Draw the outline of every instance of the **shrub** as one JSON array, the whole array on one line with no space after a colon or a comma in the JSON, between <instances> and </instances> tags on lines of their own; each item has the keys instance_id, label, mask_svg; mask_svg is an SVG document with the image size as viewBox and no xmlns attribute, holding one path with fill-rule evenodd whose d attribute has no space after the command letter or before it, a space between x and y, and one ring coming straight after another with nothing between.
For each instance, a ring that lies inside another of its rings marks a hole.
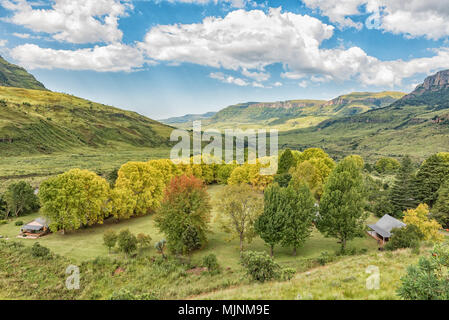
<instances>
[{"instance_id":1,"label":"shrub","mask_svg":"<svg viewBox=\"0 0 449 320\"><path fill-rule=\"evenodd\" d=\"M241 263L246 270L247 274L255 281L263 282L275 279L280 277L280 267L269 255L264 252L257 252L249 251L243 253L241 257Z\"/></svg>"},{"instance_id":2,"label":"shrub","mask_svg":"<svg viewBox=\"0 0 449 320\"><path fill-rule=\"evenodd\" d=\"M50 254L51 253L49 249L43 246L42 246L37 242L35 242L33 246L31 248L31 254L35 257L48 257Z\"/></svg>"},{"instance_id":3,"label":"shrub","mask_svg":"<svg viewBox=\"0 0 449 320\"><path fill-rule=\"evenodd\" d=\"M111 249L115 247L117 240L118 237L115 231L111 230L107 230L103 235L104 246L105 245L111 252Z\"/></svg>"},{"instance_id":4,"label":"shrub","mask_svg":"<svg viewBox=\"0 0 449 320\"><path fill-rule=\"evenodd\" d=\"M280 276L280 280L287 281L292 279L296 273L296 269L292 268L283 268L281 271Z\"/></svg>"},{"instance_id":5,"label":"shrub","mask_svg":"<svg viewBox=\"0 0 449 320\"><path fill-rule=\"evenodd\" d=\"M0 220L0 225L4 225L8 223L8 220Z\"/></svg>"},{"instance_id":6,"label":"shrub","mask_svg":"<svg viewBox=\"0 0 449 320\"><path fill-rule=\"evenodd\" d=\"M317 262L322 266L326 265L326 264L331 262L334 261L335 257L335 256L326 251L323 251L317 259Z\"/></svg>"},{"instance_id":7,"label":"shrub","mask_svg":"<svg viewBox=\"0 0 449 320\"><path fill-rule=\"evenodd\" d=\"M214 254L209 254L203 258L203 266L207 268L209 272L214 272L219 271L219 266L216 255Z\"/></svg>"},{"instance_id":8,"label":"shrub","mask_svg":"<svg viewBox=\"0 0 449 320\"><path fill-rule=\"evenodd\" d=\"M120 231L120 232L117 239L118 241L118 246L120 251L125 253L125 255L128 255L136 251L137 247L137 240L136 236L131 233L128 229L127 229Z\"/></svg>"},{"instance_id":9,"label":"shrub","mask_svg":"<svg viewBox=\"0 0 449 320\"><path fill-rule=\"evenodd\" d=\"M278 183L280 187L288 187L289 184L292 178L292 175L289 173L284 173L282 174L276 174L274 177L274 183Z\"/></svg>"},{"instance_id":10,"label":"shrub","mask_svg":"<svg viewBox=\"0 0 449 320\"><path fill-rule=\"evenodd\" d=\"M420 242L423 237L423 235L419 228L414 225L407 225L407 227L392 230L392 236L389 242L385 246L386 250L392 251L403 248L419 248Z\"/></svg>"},{"instance_id":11,"label":"shrub","mask_svg":"<svg viewBox=\"0 0 449 320\"><path fill-rule=\"evenodd\" d=\"M139 233L137 236L137 242L138 246L142 249L145 249L150 247L151 241L152 239L150 235L142 234L144 233Z\"/></svg>"},{"instance_id":12,"label":"shrub","mask_svg":"<svg viewBox=\"0 0 449 320\"><path fill-rule=\"evenodd\" d=\"M159 254L160 253L165 259L165 255L164 250L166 245L166 241L167 240L163 239L159 241L155 244L155 248Z\"/></svg>"},{"instance_id":13,"label":"shrub","mask_svg":"<svg viewBox=\"0 0 449 320\"><path fill-rule=\"evenodd\" d=\"M15 222L15 226L21 226L25 223L24 222L20 220Z\"/></svg>"},{"instance_id":14,"label":"shrub","mask_svg":"<svg viewBox=\"0 0 449 320\"><path fill-rule=\"evenodd\" d=\"M402 286L398 289L398 295L404 299L413 300L449 300L449 247L447 246L437 246L434 248L430 257L421 257L418 264L409 266L407 269L407 274L403 277L401 279Z\"/></svg>"}]
</instances>

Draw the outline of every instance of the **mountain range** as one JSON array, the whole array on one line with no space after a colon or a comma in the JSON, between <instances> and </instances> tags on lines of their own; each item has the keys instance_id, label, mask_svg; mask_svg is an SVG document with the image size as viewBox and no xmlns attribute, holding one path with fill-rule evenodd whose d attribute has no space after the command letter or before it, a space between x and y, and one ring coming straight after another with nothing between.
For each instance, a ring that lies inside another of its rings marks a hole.
<instances>
[{"instance_id":1,"label":"mountain range","mask_svg":"<svg viewBox=\"0 0 449 320\"><path fill-rule=\"evenodd\" d=\"M50 91L23 68L13 65L0 57L0 156L39 154L49 154L57 152L81 152L88 149L103 149L111 152L133 148L170 148L169 136L174 126L190 128L192 120L203 120L203 128L254 128L267 127L280 129L279 139L280 149L288 147L299 150L311 147L320 147L336 158L351 154L360 154L370 161L383 156L399 157L408 154L417 159L423 159L434 152L449 151L449 70L439 72L429 77L410 94L386 91L377 93L362 92L343 95L329 101L317 100L293 100L281 102L251 102L230 106L219 111L199 115L191 114L185 116L163 120L164 124L133 112L123 110L70 95Z\"/></svg>"}]
</instances>

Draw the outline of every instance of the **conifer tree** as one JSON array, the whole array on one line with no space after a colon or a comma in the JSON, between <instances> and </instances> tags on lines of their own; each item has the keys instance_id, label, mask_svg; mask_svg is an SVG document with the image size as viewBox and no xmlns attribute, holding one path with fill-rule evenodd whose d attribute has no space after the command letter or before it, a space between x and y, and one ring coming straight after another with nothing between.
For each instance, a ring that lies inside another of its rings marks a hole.
<instances>
[{"instance_id":1,"label":"conifer tree","mask_svg":"<svg viewBox=\"0 0 449 320\"><path fill-rule=\"evenodd\" d=\"M290 149L286 149L282 154L279 159L278 174L281 174L288 173L291 167L295 166L296 162L294 157Z\"/></svg>"},{"instance_id":2,"label":"conifer tree","mask_svg":"<svg viewBox=\"0 0 449 320\"><path fill-rule=\"evenodd\" d=\"M438 192L438 197L436 202L432 210L432 217L435 219L446 228L449 228L449 177L441 186Z\"/></svg>"},{"instance_id":3,"label":"conifer tree","mask_svg":"<svg viewBox=\"0 0 449 320\"><path fill-rule=\"evenodd\" d=\"M389 199L394 211L390 214L397 218L403 217L402 216L403 211L417 207L416 206L415 194L414 185L414 171L412 162L410 158L407 156L402 159L400 168L395 178L395 182L392 188Z\"/></svg>"}]
</instances>

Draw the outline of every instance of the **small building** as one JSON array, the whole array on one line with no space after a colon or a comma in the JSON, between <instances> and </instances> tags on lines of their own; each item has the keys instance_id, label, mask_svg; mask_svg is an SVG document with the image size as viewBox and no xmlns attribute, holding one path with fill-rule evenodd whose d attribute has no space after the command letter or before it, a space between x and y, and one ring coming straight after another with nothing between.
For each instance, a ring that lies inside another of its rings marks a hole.
<instances>
[{"instance_id":1,"label":"small building","mask_svg":"<svg viewBox=\"0 0 449 320\"><path fill-rule=\"evenodd\" d=\"M49 232L49 228L48 221L42 218L38 218L25 225L21 228L21 233L18 237L25 238L36 239L48 233Z\"/></svg>"},{"instance_id":2,"label":"small building","mask_svg":"<svg viewBox=\"0 0 449 320\"><path fill-rule=\"evenodd\" d=\"M371 230L367 233L372 237L377 240L382 247L391 237L391 230L398 228L402 228L406 226L406 224L399 220L394 218L387 214L386 214L375 224L367 225Z\"/></svg>"}]
</instances>

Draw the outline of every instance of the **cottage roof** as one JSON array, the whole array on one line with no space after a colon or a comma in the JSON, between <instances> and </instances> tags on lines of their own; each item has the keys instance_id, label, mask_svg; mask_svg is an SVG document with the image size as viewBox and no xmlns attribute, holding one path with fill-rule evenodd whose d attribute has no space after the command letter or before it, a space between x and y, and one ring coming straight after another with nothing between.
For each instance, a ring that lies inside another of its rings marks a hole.
<instances>
[{"instance_id":1,"label":"cottage roof","mask_svg":"<svg viewBox=\"0 0 449 320\"><path fill-rule=\"evenodd\" d=\"M30 230L37 231L43 229L44 227L48 228L48 223L45 219L41 218L36 218L36 219L29 223L25 225L21 228L22 232L24 230Z\"/></svg>"},{"instance_id":2,"label":"cottage roof","mask_svg":"<svg viewBox=\"0 0 449 320\"><path fill-rule=\"evenodd\" d=\"M401 228L407 226L404 223L394 218L387 214L386 214L375 224L368 225L368 226L380 235L385 238L387 238L391 237L391 230L397 228Z\"/></svg>"}]
</instances>

